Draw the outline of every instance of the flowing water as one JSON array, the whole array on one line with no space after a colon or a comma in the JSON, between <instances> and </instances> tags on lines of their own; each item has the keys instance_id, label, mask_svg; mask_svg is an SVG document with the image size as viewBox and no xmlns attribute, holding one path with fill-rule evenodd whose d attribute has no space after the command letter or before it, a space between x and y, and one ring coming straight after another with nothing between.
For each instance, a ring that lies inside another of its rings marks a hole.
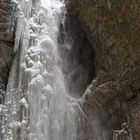
<instances>
[{"instance_id":1,"label":"flowing water","mask_svg":"<svg viewBox=\"0 0 140 140\"><path fill-rule=\"evenodd\" d=\"M14 2L16 2L18 6L17 10L18 16L16 37L15 48L16 55L13 63L8 84L7 89L3 120L2 125L2 140L77 140L77 129L76 116L79 116L76 112L76 108L82 112L82 111L76 102L79 100L71 96L68 89L70 83L65 79L66 75L64 73L62 69L65 67L63 63L64 58L58 50L59 47L63 47L58 45L59 25L64 20L64 16L65 6L64 2L59 0L33 0L19 0Z\"/></svg>"},{"instance_id":2,"label":"flowing water","mask_svg":"<svg viewBox=\"0 0 140 140\"><path fill-rule=\"evenodd\" d=\"M74 120L72 108L71 102L74 100L68 96L65 87L64 78L61 69L58 64L60 60L57 50L57 39L60 21L64 4L63 2L56 0L49 0L35 1L28 0L24 1L18 1L20 15L19 13L16 37L15 51L17 51L17 54L13 63L12 69L10 74L9 83L7 89L6 106L4 119L3 126L3 139L6 140L58 140L74 140L75 135L74 132L75 127L73 126Z\"/></svg>"}]
</instances>

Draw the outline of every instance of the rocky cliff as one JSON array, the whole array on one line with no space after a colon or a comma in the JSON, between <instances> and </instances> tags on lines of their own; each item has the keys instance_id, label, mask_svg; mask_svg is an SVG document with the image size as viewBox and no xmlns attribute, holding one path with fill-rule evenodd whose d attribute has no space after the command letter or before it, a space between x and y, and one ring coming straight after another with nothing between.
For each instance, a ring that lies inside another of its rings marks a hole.
<instances>
[{"instance_id":1,"label":"rocky cliff","mask_svg":"<svg viewBox=\"0 0 140 140\"><path fill-rule=\"evenodd\" d=\"M72 20L74 16L74 21L78 20L80 24L86 35L87 39L91 45L95 53L95 76L91 87L92 91L91 93L86 93L83 95L84 101L80 104L85 112L90 115L90 119L93 120L95 119L93 114L97 114L100 124L105 128L100 130L101 132L95 130L95 136L98 133L106 133L107 136L100 138L100 139L106 139L129 140L133 137L134 140L139 140L140 134L140 103L139 105L140 97L140 33L139 31L140 27L140 1L136 0L132 1L128 0L121 0L117 1L109 0L100 1L94 0L67 0L67 10L68 12L67 16L68 20ZM100 140L99 139L94 137L94 139ZM79 33L76 35L80 37Z\"/></svg>"},{"instance_id":2,"label":"rocky cliff","mask_svg":"<svg viewBox=\"0 0 140 140\"><path fill-rule=\"evenodd\" d=\"M6 86L10 69L14 53L14 40L15 26L16 20L15 13L16 5L9 0L0 0L0 102L1 104L4 100L4 96L6 88Z\"/></svg>"}]
</instances>

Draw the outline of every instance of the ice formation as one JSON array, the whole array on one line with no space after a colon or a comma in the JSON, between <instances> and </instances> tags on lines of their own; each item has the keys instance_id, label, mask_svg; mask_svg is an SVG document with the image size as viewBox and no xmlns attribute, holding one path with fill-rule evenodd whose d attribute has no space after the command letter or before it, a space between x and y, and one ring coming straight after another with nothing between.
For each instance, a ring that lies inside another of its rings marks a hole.
<instances>
[{"instance_id":1,"label":"ice formation","mask_svg":"<svg viewBox=\"0 0 140 140\"><path fill-rule=\"evenodd\" d=\"M76 136L75 135L74 118L73 116L74 110L71 104L72 100L66 93L62 71L58 65L59 57L57 53L57 43L58 27L60 22L62 10L64 3L58 0L38 0L34 1L30 0L19 0L15 2L19 4L18 11L17 10L18 16L16 38L15 48L16 56L13 63L12 69L10 74L9 83L7 89L5 108L3 109L4 113L2 125L2 136L3 140L75 140ZM1 106L0 111L3 111Z\"/></svg>"}]
</instances>

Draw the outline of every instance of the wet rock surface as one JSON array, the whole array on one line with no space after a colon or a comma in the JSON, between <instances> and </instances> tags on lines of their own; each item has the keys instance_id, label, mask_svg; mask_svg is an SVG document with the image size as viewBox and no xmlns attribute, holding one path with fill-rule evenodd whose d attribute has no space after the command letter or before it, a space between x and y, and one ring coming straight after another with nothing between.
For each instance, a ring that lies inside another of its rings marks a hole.
<instances>
[{"instance_id":1,"label":"wet rock surface","mask_svg":"<svg viewBox=\"0 0 140 140\"><path fill-rule=\"evenodd\" d=\"M67 10L70 17L77 16L77 20L80 20L80 25L83 29L89 42L90 42L95 53L95 71L96 77L93 81L91 88L92 92L90 93L86 93L83 97L85 102L82 102L81 105L84 111L90 115L91 122L94 118L94 114L100 118L99 121L102 127L99 131L102 133L106 133L105 137L99 137L94 139L112 139L115 134L114 130L121 130L122 124L127 123L128 127L127 133L119 133L116 138L118 140L126 140L131 139L132 136L134 140L139 140L140 134L140 129L138 124L140 124L139 105L140 97L139 99L140 89L140 41L139 37L140 37L139 31L140 25L140 3L138 0L130 1L131 0L124 1L120 1L106 0L102 1L90 0L67 0ZM105 128L107 132L104 132L103 127ZM94 131L95 135L100 132L95 132Z\"/></svg>"},{"instance_id":2,"label":"wet rock surface","mask_svg":"<svg viewBox=\"0 0 140 140\"><path fill-rule=\"evenodd\" d=\"M65 22L60 24L60 30L58 39L59 45L60 43L59 48L60 56L63 56L63 58L66 58L62 61L63 65L63 71L65 75L66 81L68 81L70 86L68 86L68 90L71 96L78 98L82 97L83 94L88 85L90 85L95 74L94 67L94 51L91 46L90 42L88 40L84 31L81 26L79 21L77 18L77 16L70 16L68 13Z\"/></svg>"},{"instance_id":3,"label":"wet rock surface","mask_svg":"<svg viewBox=\"0 0 140 140\"><path fill-rule=\"evenodd\" d=\"M8 79L8 77L10 70L11 65L14 54L14 39L16 18L15 15L16 4L15 4L9 0L0 0L0 103L3 103L4 99L4 96Z\"/></svg>"}]
</instances>

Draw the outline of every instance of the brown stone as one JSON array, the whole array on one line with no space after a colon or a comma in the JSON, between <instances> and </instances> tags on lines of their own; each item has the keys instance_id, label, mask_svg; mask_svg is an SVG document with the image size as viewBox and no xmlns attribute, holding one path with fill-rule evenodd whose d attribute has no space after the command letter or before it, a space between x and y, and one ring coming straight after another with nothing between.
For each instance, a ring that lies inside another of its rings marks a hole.
<instances>
[{"instance_id":1,"label":"brown stone","mask_svg":"<svg viewBox=\"0 0 140 140\"><path fill-rule=\"evenodd\" d=\"M139 105L140 99L138 96L140 91L140 33L140 1L138 0L130 1L132 0L123 1L103 0L105 1L89 0L68 0L67 6L68 14L71 16L77 16L77 18L86 35L87 38L92 45L92 47L95 53L95 73L96 73L94 81L92 85L92 92L87 94L86 92L83 97L85 102L82 102L81 105L84 111L90 114L90 121L94 120L94 115L98 116L99 123L103 125L107 132L106 139L112 139L113 134L113 130L121 130L121 125L126 122L129 128L127 135L123 133L118 136L117 140L126 140L132 136L134 140L139 140L140 128L139 126L140 122L140 109ZM98 133L96 129L95 129L94 133ZM99 130L103 133L103 128ZM104 138L96 138L100 140Z\"/></svg>"}]
</instances>

